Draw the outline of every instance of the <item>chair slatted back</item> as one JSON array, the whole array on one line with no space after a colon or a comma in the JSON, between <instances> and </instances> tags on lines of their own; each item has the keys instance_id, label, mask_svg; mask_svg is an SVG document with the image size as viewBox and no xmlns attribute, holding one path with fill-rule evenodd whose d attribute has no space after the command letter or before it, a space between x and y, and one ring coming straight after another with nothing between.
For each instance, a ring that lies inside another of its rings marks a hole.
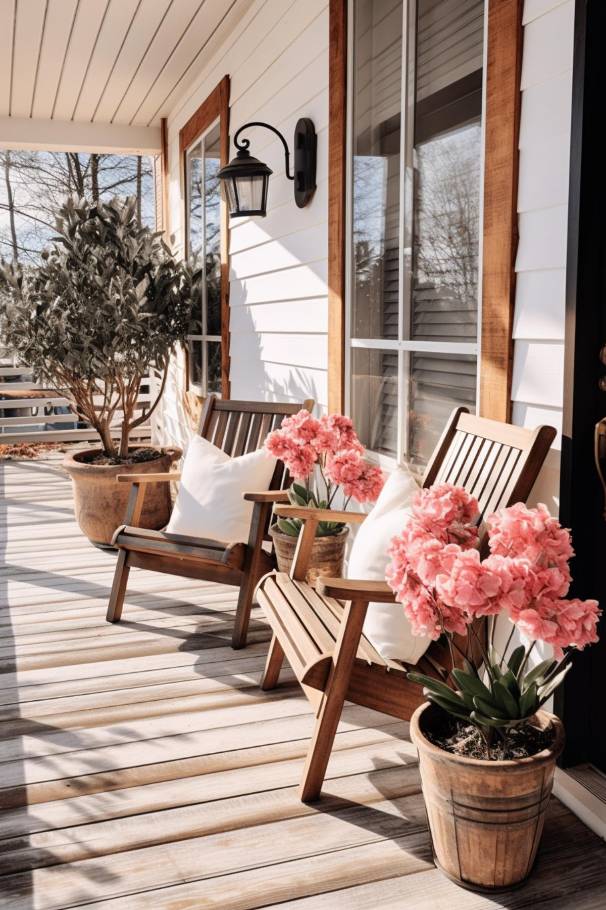
<instances>
[{"instance_id":1,"label":"chair slatted back","mask_svg":"<svg viewBox=\"0 0 606 910\"><path fill-rule=\"evenodd\" d=\"M268 433L280 427L284 418L296 413L303 408L311 411L314 404L313 400L307 400L302 404L276 403L249 401L225 400L210 395L206 401L202 412L199 429L199 434L232 457L252 452L262 447ZM278 461L270 486L271 490L280 489L287 483L288 479L284 465Z\"/></svg>"},{"instance_id":2,"label":"chair slatted back","mask_svg":"<svg viewBox=\"0 0 606 910\"><path fill-rule=\"evenodd\" d=\"M501 508L526 500L556 433L554 427L544 426L532 430L471 415L464 407L454 410L428 466L423 481L424 488L436 483L446 482L463 487L478 500L480 507L480 519Z\"/></svg>"}]
</instances>

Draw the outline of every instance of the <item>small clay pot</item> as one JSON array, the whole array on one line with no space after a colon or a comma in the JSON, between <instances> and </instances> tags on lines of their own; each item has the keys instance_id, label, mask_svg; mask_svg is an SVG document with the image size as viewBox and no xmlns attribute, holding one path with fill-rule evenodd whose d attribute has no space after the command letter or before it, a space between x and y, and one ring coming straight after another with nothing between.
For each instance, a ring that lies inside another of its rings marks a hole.
<instances>
[{"instance_id":1,"label":"small clay pot","mask_svg":"<svg viewBox=\"0 0 606 910\"><path fill-rule=\"evenodd\" d=\"M131 488L130 484L117 482L117 475L148 473L168 473L173 462L182 456L181 450L173 448L158 451L158 457L152 460L128 465L102 465L86 463L84 459L99 450L87 450L67 454L63 466L73 481L75 515L81 530L95 546L110 549L115 529L124 523L127 504ZM148 529L161 529L167 524L171 513L170 483L153 483L146 486L144 504L139 526Z\"/></svg>"},{"instance_id":2,"label":"small clay pot","mask_svg":"<svg viewBox=\"0 0 606 910\"><path fill-rule=\"evenodd\" d=\"M306 577L307 582L314 585L319 577L343 577L345 548L350 529L345 527L336 534L331 536L315 537L313 545L309 566ZM278 569L282 572L289 573L291 568L298 539L282 532L275 524L269 531L274 544Z\"/></svg>"},{"instance_id":3,"label":"small clay pot","mask_svg":"<svg viewBox=\"0 0 606 910\"><path fill-rule=\"evenodd\" d=\"M470 758L449 752L432 743L425 734L432 726L440 709L426 702L413 714L410 724L411 739L418 748L421 779L436 864L450 879L468 889L489 892L505 890L521 885L532 870L542 833L545 814L552 790L556 761L564 746L564 728L558 717L540 710L534 720L535 724L554 733L551 745L535 755L515 760L495 761Z\"/></svg>"}]
</instances>

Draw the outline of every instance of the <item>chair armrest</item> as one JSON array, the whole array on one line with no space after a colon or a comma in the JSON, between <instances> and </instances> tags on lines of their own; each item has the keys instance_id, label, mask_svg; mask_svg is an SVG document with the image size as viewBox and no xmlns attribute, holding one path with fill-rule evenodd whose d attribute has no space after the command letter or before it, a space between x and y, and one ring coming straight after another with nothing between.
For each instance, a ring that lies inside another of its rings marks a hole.
<instances>
[{"instance_id":1,"label":"chair armrest","mask_svg":"<svg viewBox=\"0 0 606 910\"><path fill-rule=\"evenodd\" d=\"M349 600L362 601L366 603L374 602L389 603L397 603L394 593L386 582L338 578L320 577L316 584L316 589L323 595L335 598L339 600Z\"/></svg>"},{"instance_id":2,"label":"chair armrest","mask_svg":"<svg viewBox=\"0 0 606 910\"><path fill-rule=\"evenodd\" d=\"M117 481L120 483L127 483L131 484L138 483L147 483L168 482L179 481L181 478L181 472L168 472L164 473L149 473L133 474L117 475Z\"/></svg>"},{"instance_id":3,"label":"chair armrest","mask_svg":"<svg viewBox=\"0 0 606 910\"><path fill-rule=\"evenodd\" d=\"M278 505L274 510L275 514L281 517L295 518L303 520L310 519L317 521L326 521L344 523L362 523L368 516L364 513L359 513L351 511L340 511L302 507L290 505Z\"/></svg>"},{"instance_id":4,"label":"chair armrest","mask_svg":"<svg viewBox=\"0 0 606 910\"><path fill-rule=\"evenodd\" d=\"M289 503L288 490L269 490L271 491L257 492L247 492L243 494L244 500L256 503L269 503L276 502Z\"/></svg>"}]
</instances>

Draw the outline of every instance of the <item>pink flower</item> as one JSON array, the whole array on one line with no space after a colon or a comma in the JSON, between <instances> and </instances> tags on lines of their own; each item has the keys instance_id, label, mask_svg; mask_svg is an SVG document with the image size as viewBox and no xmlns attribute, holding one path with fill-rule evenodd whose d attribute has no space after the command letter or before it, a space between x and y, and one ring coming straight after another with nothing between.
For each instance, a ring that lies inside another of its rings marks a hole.
<instances>
[{"instance_id":1,"label":"pink flower","mask_svg":"<svg viewBox=\"0 0 606 910\"><path fill-rule=\"evenodd\" d=\"M519 503L488 518L490 554L484 561L473 546L477 539L477 502L463 490L445 483L419 493L414 503L413 514L401 532L391 541L386 579L402 605L414 633L436 638L442 631L452 634L464 634L469 624L477 617L506 613L525 635L551 645L559 659L567 647L582 648L597 641L597 627L601 612L595 600L565 599L571 580L568 562L573 553L569 532L542 505L533 510Z\"/></svg>"},{"instance_id":2,"label":"pink flower","mask_svg":"<svg viewBox=\"0 0 606 910\"><path fill-rule=\"evenodd\" d=\"M501 610L500 597L502 589L502 573L481 562L479 552L475 550L461 550L453 562L449 572L438 576L436 580L436 591L441 601L447 606L465 613L470 621L473 617L498 614Z\"/></svg>"},{"instance_id":3,"label":"pink flower","mask_svg":"<svg viewBox=\"0 0 606 910\"><path fill-rule=\"evenodd\" d=\"M282 432L295 442L302 444L312 445L317 435L320 428L320 421L305 409L301 409L299 412L283 420L282 424L278 432Z\"/></svg>"},{"instance_id":4,"label":"pink flower","mask_svg":"<svg viewBox=\"0 0 606 910\"><path fill-rule=\"evenodd\" d=\"M281 460L295 480L305 479L310 475L318 456L312 445L295 442L283 429L278 429L269 434L265 442L265 449L272 456Z\"/></svg>"},{"instance_id":5,"label":"pink flower","mask_svg":"<svg viewBox=\"0 0 606 910\"><path fill-rule=\"evenodd\" d=\"M500 579L499 603L501 610L508 612L511 619L515 621L520 611L525 608L528 604L533 582L533 577L530 572L526 561L491 554L482 564Z\"/></svg>"},{"instance_id":6,"label":"pink flower","mask_svg":"<svg viewBox=\"0 0 606 910\"><path fill-rule=\"evenodd\" d=\"M487 517L487 524L489 529L490 549L493 554L498 555L524 558L543 567L551 566L566 567L569 560L574 555L568 530L561 527L558 521L551 515L544 504L539 504L536 508L530 509L520 502Z\"/></svg>"},{"instance_id":7,"label":"pink flower","mask_svg":"<svg viewBox=\"0 0 606 910\"><path fill-rule=\"evenodd\" d=\"M357 449L341 450L327 458L325 472L328 479L332 482L341 486L346 497L352 497L361 503L369 501L374 501L378 498L384 483L383 472L378 467L368 464Z\"/></svg>"},{"instance_id":8,"label":"pink flower","mask_svg":"<svg viewBox=\"0 0 606 910\"><path fill-rule=\"evenodd\" d=\"M478 502L463 489L449 484L438 484L418 492L413 500L413 513L421 525L439 539L460 544L465 547L472 547L476 545L478 537L476 525L479 514Z\"/></svg>"},{"instance_id":9,"label":"pink flower","mask_svg":"<svg viewBox=\"0 0 606 910\"><path fill-rule=\"evenodd\" d=\"M446 483L442 483L419 491L416 495L413 505L413 511L416 517L424 524L435 525L444 527L455 523L468 524L476 520L479 514L479 507L477 501L462 488Z\"/></svg>"},{"instance_id":10,"label":"pink flower","mask_svg":"<svg viewBox=\"0 0 606 910\"><path fill-rule=\"evenodd\" d=\"M314 445L319 452L333 455L342 449L358 451L363 454L364 449L355 432L351 419L339 414L321 416L314 441Z\"/></svg>"},{"instance_id":11,"label":"pink flower","mask_svg":"<svg viewBox=\"0 0 606 910\"><path fill-rule=\"evenodd\" d=\"M532 608L527 608L519 612L516 624L522 632L532 639L540 640L551 643L555 637L558 630L557 624L544 616L537 610Z\"/></svg>"}]
</instances>

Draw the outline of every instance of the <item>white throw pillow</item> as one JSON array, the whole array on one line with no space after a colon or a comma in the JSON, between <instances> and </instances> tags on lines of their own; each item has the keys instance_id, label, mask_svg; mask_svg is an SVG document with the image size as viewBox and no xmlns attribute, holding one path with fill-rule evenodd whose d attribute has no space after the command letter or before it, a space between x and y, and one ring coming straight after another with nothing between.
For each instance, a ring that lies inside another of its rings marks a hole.
<instances>
[{"instance_id":1,"label":"white throw pillow","mask_svg":"<svg viewBox=\"0 0 606 910\"><path fill-rule=\"evenodd\" d=\"M223 543L247 542L254 503L243 500L243 493L263 491L268 490L276 465L276 459L269 457L263 449L233 458L202 437L196 436L190 442L183 464L176 502L166 532L216 540Z\"/></svg>"},{"instance_id":2,"label":"white throw pillow","mask_svg":"<svg viewBox=\"0 0 606 910\"><path fill-rule=\"evenodd\" d=\"M381 493L370 513L358 530L351 549L348 564L348 579L385 580L385 569L389 561L388 550L392 538L402 530L410 515L412 498L419 488L415 478L406 467L398 467L389 476ZM384 658L400 660L410 664L416 664L426 651L431 640L413 635L408 621L401 605L372 602L369 606L364 626L364 634Z\"/></svg>"}]
</instances>

